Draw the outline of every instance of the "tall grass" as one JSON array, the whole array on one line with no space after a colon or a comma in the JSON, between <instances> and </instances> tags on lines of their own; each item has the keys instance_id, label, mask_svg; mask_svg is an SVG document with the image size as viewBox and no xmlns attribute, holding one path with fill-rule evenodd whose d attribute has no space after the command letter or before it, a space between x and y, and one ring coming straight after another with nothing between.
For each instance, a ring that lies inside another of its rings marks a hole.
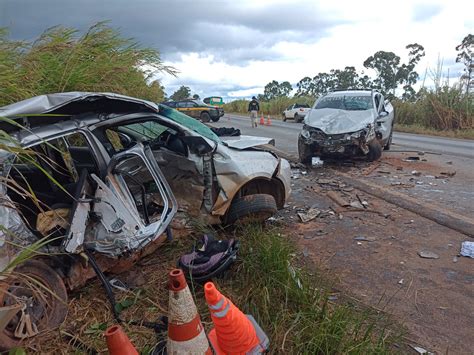
<instances>
[{"instance_id":1,"label":"tall grass","mask_svg":"<svg viewBox=\"0 0 474 355\"><path fill-rule=\"evenodd\" d=\"M229 281L222 283L223 289L244 312L252 314L270 337L271 353L294 354L338 354L342 353L361 354L380 354L389 353L393 350L392 345L395 340L395 334L388 329L386 319L369 310L364 310L344 301L336 303L328 301L330 289L326 281L310 274L305 268L298 268L298 262L295 258L296 251L289 240L282 236L277 229L264 229L260 226L250 226L238 233L244 236L240 255L242 262L238 270L234 271L235 276Z\"/></svg>"},{"instance_id":2,"label":"tall grass","mask_svg":"<svg viewBox=\"0 0 474 355\"><path fill-rule=\"evenodd\" d=\"M7 29L0 29L0 106L41 94L70 91L108 91L160 102L164 95L162 86L156 81L150 82L152 76L160 72L175 74L175 68L164 65L157 50L143 47L132 39L122 37L120 33L101 22L91 27L82 35L75 29L63 27L54 27L47 30L32 43L9 40Z\"/></svg>"},{"instance_id":3,"label":"tall grass","mask_svg":"<svg viewBox=\"0 0 474 355\"><path fill-rule=\"evenodd\" d=\"M395 100L394 105L396 112L396 122L403 125L411 125L424 127L430 129L445 131L452 130L468 130L474 128L474 96L465 95L460 87L444 85L443 86L429 90L424 89L420 91L418 100L414 102L406 102L399 100Z\"/></svg>"},{"instance_id":4,"label":"tall grass","mask_svg":"<svg viewBox=\"0 0 474 355\"><path fill-rule=\"evenodd\" d=\"M283 111L291 105L295 103L307 104L311 107L315 101L315 99L311 97L281 97L265 102L260 102L260 109L262 114L266 115L270 114L271 115L280 117ZM227 112L238 113L243 114L247 114L248 107L249 101L240 99L232 101L224 105L224 110Z\"/></svg>"}]
</instances>

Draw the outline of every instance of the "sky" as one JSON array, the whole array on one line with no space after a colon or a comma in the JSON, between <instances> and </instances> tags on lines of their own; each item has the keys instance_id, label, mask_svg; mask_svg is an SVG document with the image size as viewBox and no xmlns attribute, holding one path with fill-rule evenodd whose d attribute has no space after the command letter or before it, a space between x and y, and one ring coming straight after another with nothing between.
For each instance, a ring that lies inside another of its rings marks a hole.
<instances>
[{"instance_id":1,"label":"sky","mask_svg":"<svg viewBox=\"0 0 474 355\"><path fill-rule=\"evenodd\" d=\"M267 83L273 80L290 82L293 86L305 76L314 77L317 73L352 66L369 75L375 75L361 65L365 59L379 50L392 51L401 57L402 62L407 60L406 44L418 43L424 46L426 55L416 69L428 83L442 60L442 71L452 82L461 75L462 66L455 62L456 53L455 48L467 34L474 32L474 1L462 0L400 0L396 1L350 0L296 0L290 1L266 0L9 0L0 0L0 27L8 27L11 39L33 40L49 27L60 25L85 30L94 23L106 20L124 36L134 38L144 46L158 49L164 62L180 71L176 77L166 74L157 75L169 96L182 85L190 86L192 92L204 97L213 95L222 96L227 100L260 94Z\"/></svg>"}]
</instances>

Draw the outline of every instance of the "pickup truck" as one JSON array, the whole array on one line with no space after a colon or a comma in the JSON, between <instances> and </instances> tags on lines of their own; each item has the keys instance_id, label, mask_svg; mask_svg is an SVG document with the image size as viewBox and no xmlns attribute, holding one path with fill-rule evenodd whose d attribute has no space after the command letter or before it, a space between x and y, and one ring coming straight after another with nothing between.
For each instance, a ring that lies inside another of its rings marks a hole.
<instances>
[{"instance_id":1,"label":"pickup truck","mask_svg":"<svg viewBox=\"0 0 474 355\"><path fill-rule=\"evenodd\" d=\"M282 117L283 121L285 121L288 119L294 119L296 123L297 122L302 122L304 118L309 111L310 109L309 105L305 104L300 104L296 103L289 106L284 112L283 110Z\"/></svg>"}]
</instances>

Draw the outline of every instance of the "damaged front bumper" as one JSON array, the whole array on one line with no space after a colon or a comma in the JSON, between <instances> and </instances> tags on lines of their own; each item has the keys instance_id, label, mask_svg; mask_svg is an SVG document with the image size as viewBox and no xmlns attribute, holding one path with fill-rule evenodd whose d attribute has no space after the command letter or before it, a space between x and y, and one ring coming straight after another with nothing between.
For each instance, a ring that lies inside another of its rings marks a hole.
<instances>
[{"instance_id":1,"label":"damaged front bumper","mask_svg":"<svg viewBox=\"0 0 474 355\"><path fill-rule=\"evenodd\" d=\"M300 143L311 147L312 151L317 154L333 154L350 155L367 154L369 150L368 144L376 137L374 129L372 125L355 132L336 134L329 135L319 129L305 125L302 130L299 137Z\"/></svg>"}]
</instances>

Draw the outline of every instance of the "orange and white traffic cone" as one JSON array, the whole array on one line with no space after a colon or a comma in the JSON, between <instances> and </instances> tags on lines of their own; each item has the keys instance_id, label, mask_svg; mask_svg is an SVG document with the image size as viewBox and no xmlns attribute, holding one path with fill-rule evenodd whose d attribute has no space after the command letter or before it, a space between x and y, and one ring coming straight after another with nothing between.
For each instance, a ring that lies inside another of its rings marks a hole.
<instances>
[{"instance_id":1,"label":"orange and white traffic cone","mask_svg":"<svg viewBox=\"0 0 474 355\"><path fill-rule=\"evenodd\" d=\"M262 113L259 124L262 125L264 125L265 124L264 117L263 113Z\"/></svg>"},{"instance_id":2,"label":"orange and white traffic cone","mask_svg":"<svg viewBox=\"0 0 474 355\"><path fill-rule=\"evenodd\" d=\"M266 125L269 125L270 127L271 123L270 114L269 116L268 114L267 118Z\"/></svg>"},{"instance_id":3,"label":"orange and white traffic cone","mask_svg":"<svg viewBox=\"0 0 474 355\"><path fill-rule=\"evenodd\" d=\"M139 354L120 325L113 325L106 330L104 334L106 338L107 347L110 355L137 355Z\"/></svg>"},{"instance_id":4,"label":"orange and white traffic cone","mask_svg":"<svg viewBox=\"0 0 474 355\"><path fill-rule=\"evenodd\" d=\"M233 354L259 354L268 351L269 345L269 339L251 315L245 315L228 299L220 293L212 282L207 282L204 287L206 301L209 307L214 327L208 334L209 340L216 355Z\"/></svg>"},{"instance_id":5,"label":"orange and white traffic cone","mask_svg":"<svg viewBox=\"0 0 474 355\"><path fill-rule=\"evenodd\" d=\"M169 275L169 304L168 327L167 354L212 354L210 347L195 304L184 275L183 271L179 269L173 269Z\"/></svg>"}]
</instances>

